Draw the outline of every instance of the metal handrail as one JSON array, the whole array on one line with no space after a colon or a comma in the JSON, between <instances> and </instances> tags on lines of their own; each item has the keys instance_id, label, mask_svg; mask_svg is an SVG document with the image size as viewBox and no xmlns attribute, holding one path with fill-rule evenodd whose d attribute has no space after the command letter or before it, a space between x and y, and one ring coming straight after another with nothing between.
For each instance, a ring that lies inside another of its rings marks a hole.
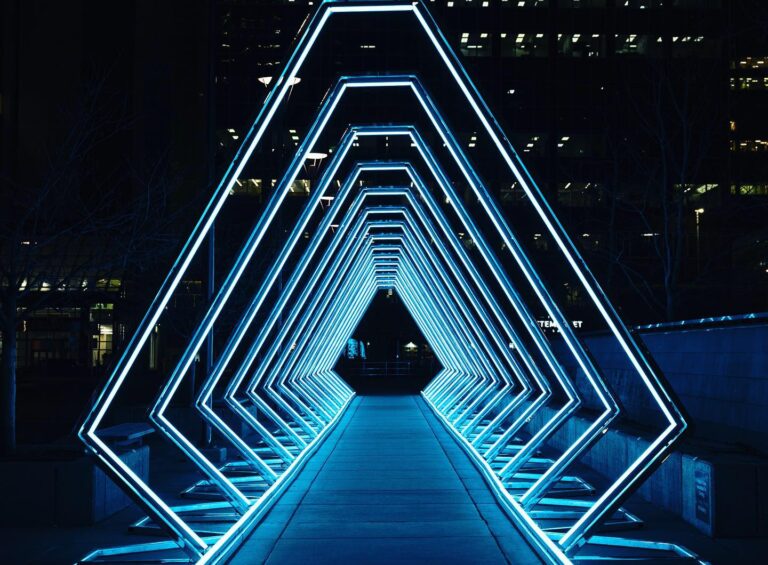
<instances>
[{"instance_id":1,"label":"metal handrail","mask_svg":"<svg viewBox=\"0 0 768 565\"><path fill-rule=\"evenodd\" d=\"M672 329L696 329L706 327L717 327L759 322L768 322L768 312L761 312L738 315L728 315L676 321L636 326L632 329L643 332L658 331Z\"/></svg>"}]
</instances>

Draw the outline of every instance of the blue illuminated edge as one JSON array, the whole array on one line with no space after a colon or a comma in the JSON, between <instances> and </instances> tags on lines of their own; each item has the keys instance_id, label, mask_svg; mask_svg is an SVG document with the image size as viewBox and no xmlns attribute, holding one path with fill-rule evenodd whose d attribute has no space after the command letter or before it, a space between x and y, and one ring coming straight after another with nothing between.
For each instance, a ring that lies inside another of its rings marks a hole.
<instances>
[{"instance_id":1,"label":"blue illuminated edge","mask_svg":"<svg viewBox=\"0 0 768 565\"><path fill-rule=\"evenodd\" d=\"M109 449L95 434L95 430L118 386L110 386L115 380L122 381L177 284L223 203L227 193L262 134L289 85L296 72L329 15L336 12L365 12L412 11L417 17L501 152L526 191L561 249L564 253L613 332L670 422L669 432L661 435L638 460L633 467L649 466L654 462L647 460L659 443L670 442L670 438L684 429L685 421L655 375L632 337L615 314L591 276L579 263L581 259L543 199L539 200L538 190L533 183L528 184L513 160L516 156L502 135L497 135L498 124L488 118L490 114L463 70L456 67L457 60L441 33L432 29L434 23L420 4L409 5L385 3L369 3L358 5L343 5L327 2L321 6L281 77L277 80L264 108L249 134L250 142L242 156L234 160L240 164L233 170L231 166L215 197L210 203L155 300L146 317L117 366L115 373L97 401L79 435L87 445L102 455L102 463L116 472L122 464L108 455ZM192 541L196 549L205 548L206 544L182 525L180 533L192 533ZM164 504L150 491L135 494L144 502L154 501ZM129 485L138 479L122 468L128 478ZM630 467L622 478L626 479L635 469ZM671 405L674 415L664 405Z\"/></svg>"}]
</instances>

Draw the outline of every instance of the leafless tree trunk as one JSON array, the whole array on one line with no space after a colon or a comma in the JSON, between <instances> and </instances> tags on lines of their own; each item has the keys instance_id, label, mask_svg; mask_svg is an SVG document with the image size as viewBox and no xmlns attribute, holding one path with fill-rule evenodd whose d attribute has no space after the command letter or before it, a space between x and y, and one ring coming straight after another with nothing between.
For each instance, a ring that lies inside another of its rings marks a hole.
<instances>
[{"instance_id":1,"label":"leafless tree trunk","mask_svg":"<svg viewBox=\"0 0 768 565\"><path fill-rule=\"evenodd\" d=\"M645 187L636 187L636 194L613 194L613 205L633 214L649 235L652 246L656 275L631 266L623 257L617 255L618 249L609 249L610 261L619 266L626 280L646 304L654 306L668 321L678 317L682 270L686 255L686 241L692 213L690 186L701 183L702 167L718 137L718 128L724 128L726 123L721 111L712 105L713 96L699 96L696 89L711 85L715 65L677 62L674 66L668 61L650 62L646 87L639 94L630 87L622 92L641 127L641 134L627 143L624 148L636 177L645 179Z\"/></svg>"},{"instance_id":2,"label":"leafless tree trunk","mask_svg":"<svg viewBox=\"0 0 768 565\"><path fill-rule=\"evenodd\" d=\"M75 304L88 298L93 299L100 278L121 278L130 267L146 267L160 258L175 245L175 239L169 236L175 216L168 213L167 196L175 182L166 175L164 163L160 163L148 174L137 173L117 156L110 156L111 168L105 173L104 163L95 157L97 153L103 158L109 141L130 129L131 123L122 107L103 93L103 80L89 85L77 107L68 111L71 118L63 138L51 149L46 172L30 171L28 177L40 179L28 185L4 175L0 180L0 323L2 335L0 431L0 453L11 454L16 450L16 384L17 330L30 315L66 301Z\"/></svg>"},{"instance_id":3,"label":"leafless tree trunk","mask_svg":"<svg viewBox=\"0 0 768 565\"><path fill-rule=\"evenodd\" d=\"M0 384L0 413L2 413L2 435L0 439L3 454L13 453L16 448L16 368L17 343L16 327L10 325L15 318L16 306L13 295L6 300L3 300L2 309L2 315L0 315L0 330L3 340L2 354L0 358L0 376L2 380Z\"/></svg>"}]
</instances>

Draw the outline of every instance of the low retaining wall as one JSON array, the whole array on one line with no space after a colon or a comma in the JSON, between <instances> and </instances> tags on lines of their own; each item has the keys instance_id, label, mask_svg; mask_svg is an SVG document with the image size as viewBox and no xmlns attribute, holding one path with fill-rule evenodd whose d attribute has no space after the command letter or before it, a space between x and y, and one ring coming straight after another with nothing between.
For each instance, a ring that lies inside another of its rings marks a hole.
<instances>
[{"instance_id":1,"label":"low retaining wall","mask_svg":"<svg viewBox=\"0 0 768 565\"><path fill-rule=\"evenodd\" d=\"M666 331L641 334L642 339L688 414L691 426L688 436L638 491L643 498L680 516L706 534L723 537L768 537L768 429L768 325ZM613 337L608 334L586 337L585 343L625 409L622 425L608 432L581 461L608 477L615 476L649 445L648 426L662 423L657 409ZM561 342L555 342L555 352L585 398L586 408L599 408L598 402ZM589 425L587 419L578 417L570 419L549 443L556 449L563 450ZM547 409L538 413L534 428L554 412Z\"/></svg>"},{"instance_id":2,"label":"low retaining wall","mask_svg":"<svg viewBox=\"0 0 768 565\"><path fill-rule=\"evenodd\" d=\"M670 331L640 334L652 356L681 402L692 423L691 435L707 440L734 443L768 454L768 338L768 325L749 326ZM609 335L598 335L585 338L586 345L621 400L631 419L640 422L655 422L660 412L652 404L652 400L639 385L637 377L614 338ZM562 342L555 342L554 347L567 371L579 380L581 376ZM588 406L598 409L597 399L590 395L586 386L582 386Z\"/></svg>"},{"instance_id":3,"label":"low retaining wall","mask_svg":"<svg viewBox=\"0 0 768 565\"><path fill-rule=\"evenodd\" d=\"M768 459L735 452L721 453L684 443L681 448L672 453L639 489L638 494L644 499L679 516L702 532L713 537L768 537ZM606 477L616 477L630 465L649 445L651 437L629 430L611 429L580 461ZM575 417L569 419L548 444L560 452L566 450L574 439L586 430L590 422L587 418ZM555 409L545 408L537 413L532 423L534 430L554 415Z\"/></svg>"},{"instance_id":4,"label":"low retaining wall","mask_svg":"<svg viewBox=\"0 0 768 565\"><path fill-rule=\"evenodd\" d=\"M58 456L50 455L44 459L9 461L0 462L0 482L6 486L3 498L3 510L0 514L0 526L75 526L90 525L109 516L131 504L131 500L124 493L122 489L115 485L95 463L93 458L85 455L62 454ZM142 446L120 452L121 460L146 482L149 477L149 446Z\"/></svg>"}]
</instances>

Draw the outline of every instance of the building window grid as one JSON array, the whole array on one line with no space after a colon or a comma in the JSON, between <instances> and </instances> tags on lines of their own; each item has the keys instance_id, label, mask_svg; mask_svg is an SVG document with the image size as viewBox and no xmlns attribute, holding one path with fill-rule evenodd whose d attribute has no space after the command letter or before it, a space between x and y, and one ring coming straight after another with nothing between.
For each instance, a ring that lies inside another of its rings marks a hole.
<instances>
[{"instance_id":1,"label":"building window grid","mask_svg":"<svg viewBox=\"0 0 768 565\"><path fill-rule=\"evenodd\" d=\"M730 140L730 150L733 152L747 152L751 153L758 152L768 152L768 140L756 139L743 139L739 140Z\"/></svg>"},{"instance_id":2,"label":"building window grid","mask_svg":"<svg viewBox=\"0 0 768 565\"><path fill-rule=\"evenodd\" d=\"M745 76L732 76L730 79L730 90L735 91L751 91L768 90L768 76L761 77Z\"/></svg>"},{"instance_id":3,"label":"building window grid","mask_svg":"<svg viewBox=\"0 0 768 565\"><path fill-rule=\"evenodd\" d=\"M720 48L719 40L701 35L663 35L648 33L619 33L607 34L602 31L589 31L557 34L555 53L550 53L549 33L542 31L472 32L466 31L459 34L459 52L466 57L489 57L495 54L494 44L498 44L498 54L503 58L545 57L555 54L562 57L587 58L605 57L611 55L620 56L643 55L647 57L665 57L665 46L670 46L669 54L674 58L713 58L718 56ZM764 81L760 78L744 80L741 89L756 88L768 88L768 80ZM732 89L736 88L732 79Z\"/></svg>"},{"instance_id":4,"label":"building window grid","mask_svg":"<svg viewBox=\"0 0 768 565\"><path fill-rule=\"evenodd\" d=\"M86 319L82 318L81 307L55 308L47 308L33 313L22 325L17 335L17 363L20 368L34 367L51 360L79 362L81 350L79 344L80 336L90 339L89 349L91 354L88 361L92 367L99 367L104 365L113 352L114 303L97 303L86 309L88 314ZM87 320L88 326L81 324Z\"/></svg>"},{"instance_id":5,"label":"building window grid","mask_svg":"<svg viewBox=\"0 0 768 565\"><path fill-rule=\"evenodd\" d=\"M615 0L615 7L621 9L645 10L662 8L666 6L673 8L694 9L717 9L722 7L722 0ZM471 7L488 8L492 6L500 6L504 8L545 8L550 6L549 0L445 0L440 4L450 8ZM610 4L605 0L558 0L557 7L566 9L579 8L606 8ZM429 0L434 4L436 0ZM314 2L309 1L310 6Z\"/></svg>"}]
</instances>

